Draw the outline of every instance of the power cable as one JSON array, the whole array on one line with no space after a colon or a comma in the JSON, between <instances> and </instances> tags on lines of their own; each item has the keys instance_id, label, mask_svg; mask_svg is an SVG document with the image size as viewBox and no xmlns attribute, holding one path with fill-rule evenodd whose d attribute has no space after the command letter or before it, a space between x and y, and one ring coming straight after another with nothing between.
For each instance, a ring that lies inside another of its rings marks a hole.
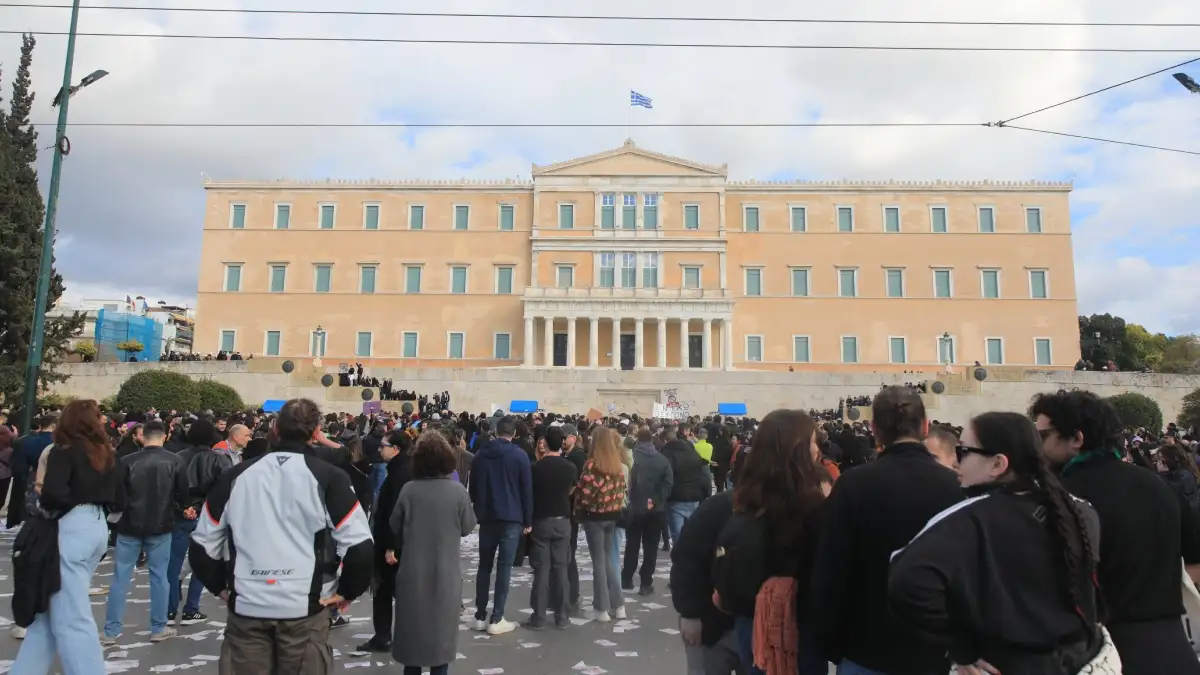
<instances>
[{"instance_id":1,"label":"power cable","mask_svg":"<svg viewBox=\"0 0 1200 675\"><path fill-rule=\"evenodd\" d=\"M1020 130L1030 132L1112 144L1149 149L1182 154L1200 156L1200 151L1195 151L1151 145L1132 142L1109 139L1088 136L1061 132L1017 126L1006 125L1000 128Z\"/></svg>"},{"instance_id":2,"label":"power cable","mask_svg":"<svg viewBox=\"0 0 1200 675\"><path fill-rule=\"evenodd\" d=\"M981 123L785 123L552 123L322 123L266 123L200 122L71 122L70 127L188 128L379 128L387 129L402 128L424 128L431 129L454 128L713 128L856 128L979 127L988 125ZM38 122L32 126L56 126L51 122Z\"/></svg>"},{"instance_id":3,"label":"power cable","mask_svg":"<svg viewBox=\"0 0 1200 675\"><path fill-rule=\"evenodd\" d=\"M1042 112L1104 92L1144 79L1200 61L1199 57L1149 73L1075 97L1010 118L991 124L995 126L1006 126L1010 122Z\"/></svg>"},{"instance_id":4,"label":"power cable","mask_svg":"<svg viewBox=\"0 0 1200 675\"><path fill-rule=\"evenodd\" d=\"M82 5L83 10L209 13L380 17L412 17L555 20L689 22L776 24L837 24L884 25L975 26L998 27L1110 27L1133 28L1191 28L1200 27L1197 23L1088 22L1026 21L969 21L947 20L771 18L766 17L656 16L537 14L393 11L268 9L244 8L170 7L107 5ZM0 2L0 7L48 9L72 9L70 4L47 4Z\"/></svg>"},{"instance_id":5,"label":"power cable","mask_svg":"<svg viewBox=\"0 0 1200 675\"><path fill-rule=\"evenodd\" d=\"M875 51L962 52L1030 52L1053 53L1199 53L1200 48L1114 48L1060 47L977 47L849 45L681 43L581 41L513 40L432 39L313 36L210 35L196 34L146 34L95 32L77 32L76 36L85 37L168 39L304 42L401 44L527 46L624 47L665 48L744 49L764 50ZM38 31L0 30L0 34L30 34L42 36L68 36L67 31Z\"/></svg>"}]
</instances>

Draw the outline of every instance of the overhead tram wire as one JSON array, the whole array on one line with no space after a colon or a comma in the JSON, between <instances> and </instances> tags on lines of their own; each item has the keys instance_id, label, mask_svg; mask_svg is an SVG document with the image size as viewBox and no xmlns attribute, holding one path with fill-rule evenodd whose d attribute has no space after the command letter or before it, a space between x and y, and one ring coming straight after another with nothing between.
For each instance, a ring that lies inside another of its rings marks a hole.
<instances>
[{"instance_id":1,"label":"overhead tram wire","mask_svg":"<svg viewBox=\"0 0 1200 675\"><path fill-rule=\"evenodd\" d=\"M1200 53L1200 48L1115 48L1057 47L1010 47L843 45L686 43L579 41L442 39L346 37L340 36L288 36L118 33L112 32L76 32L80 37L256 41L354 43L392 44L466 45L533 46L679 48L770 50L863 51L973 52L1105 53ZM30 34L40 36L68 36L67 31L0 30L0 34Z\"/></svg>"},{"instance_id":2,"label":"overhead tram wire","mask_svg":"<svg viewBox=\"0 0 1200 675\"><path fill-rule=\"evenodd\" d=\"M1200 61L1200 58L1195 58L1118 83L1047 106L990 124L991 126L1006 127L1010 122L1043 112L1101 93L1141 80Z\"/></svg>"},{"instance_id":3,"label":"overhead tram wire","mask_svg":"<svg viewBox=\"0 0 1200 675\"><path fill-rule=\"evenodd\" d=\"M1010 129L1089 141L1155 150L1173 153L1200 156L1200 151L1195 151L1124 141L1054 131L1017 126L1006 125L998 128Z\"/></svg>"},{"instance_id":4,"label":"overhead tram wire","mask_svg":"<svg viewBox=\"0 0 1200 675\"><path fill-rule=\"evenodd\" d=\"M139 6L131 5L83 5L80 9L91 10L196 13L227 13L236 14L344 16L375 17L517 19L554 20L689 22L776 24L922 25L935 26L1034 27L1109 27L1132 28L1191 28L1200 27L1198 23L1090 22L1048 21L991 21L892 19L843 19L710 16L655 16L488 13L352 10L323 10ZM70 9L72 5L8 2L0 2L0 8Z\"/></svg>"},{"instance_id":5,"label":"overhead tram wire","mask_svg":"<svg viewBox=\"0 0 1200 675\"><path fill-rule=\"evenodd\" d=\"M71 127L148 128L331 128L364 129L424 128L429 129L452 128L681 128L864 128L983 127L988 125L979 122L925 123L696 123L565 123L405 123L401 122L361 123L289 123L155 122L72 122ZM53 126L53 122L38 122L32 126Z\"/></svg>"}]
</instances>

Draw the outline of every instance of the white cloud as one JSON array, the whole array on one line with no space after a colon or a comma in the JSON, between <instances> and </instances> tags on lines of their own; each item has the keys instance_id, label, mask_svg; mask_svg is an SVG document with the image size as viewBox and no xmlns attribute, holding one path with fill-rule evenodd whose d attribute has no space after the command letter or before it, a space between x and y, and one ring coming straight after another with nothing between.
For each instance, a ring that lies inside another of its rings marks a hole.
<instances>
[{"instance_id":1,"label":"white cloud","mask_svg":"<svg viewBox=\"0 0 1200 675\"><path fill-rule=\"evenodd\" d=\"M645 122L798 121L818 112L825 121L994 121L1184 60L1179 54L997 53L646 49L113 39L83 37L76 53L76 77L101 67L112 75L72 99L72 121L371 122L381 119L416 122L624 122L629 87L655 98L655 111L633 111ZM61 194L59 265L74 296L82 289L180 299L194 294L202 208L201 171L218 178L528 176L530 162L548 163L612 147L624 140L626 129L138 129L75 127ZM1081 312L1113 311L1158 331L1200 331L1200 265L1187 257L1158 265L1152 251L1171 249L1197 229L1199 158L982 127L955 129L635 129L640 145L708 162L727 163L736 178L790 175L826 178L1067 178L1077 179L1075 240ZM101 32L697 42L1097 47L1188 47L1189 30L722 24L114 12L85 9L79 29ZM1127 4L1103 0L1061 10L1033 0L997 3L924 0L900 4L871 0L814 11L760 4L744 8L711 0L644 2L572 2L570 12L595 14L724 15L1079 21L1183 21L1186 8L1168 0L1146 0L1131 14ZM1029 126L1170 146L1200 148L1199 103L1163 75L1020 121ZM44 36L35 57L36 119L53 120L49 102L60 78L65 39ZM561 3L411 1L403 8L420 11L563 12ZM66 11L0 8L0 23L9 29L65 30ZM0 56L10 77L18 50L17 36L0 36ZM357 0L354 9L394 10L395 2ZM314 0L292 0L290 8L330 7ZM260 6L222 0L209 6ZM45 147L53 129L42 127Z\"/></svg>"}]
</instances>

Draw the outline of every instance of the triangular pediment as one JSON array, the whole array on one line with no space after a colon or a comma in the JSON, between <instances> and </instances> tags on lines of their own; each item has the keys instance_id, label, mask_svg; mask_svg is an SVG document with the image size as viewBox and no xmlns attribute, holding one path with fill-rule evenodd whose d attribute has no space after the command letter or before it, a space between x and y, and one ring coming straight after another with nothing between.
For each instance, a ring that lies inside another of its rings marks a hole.
<instances>
[{"instance_id":1,"label":"triangular pediment","mask_svg":"<svg viewBox=\"0 0 1200 675\"><path fill-rule=\"evenodd\" d=\"M545 166L533 165L532 176L684 176L727 177L727 167L708 165L639 148L631 141L627 141L622 147L583 157Z\"/></svg>"}]
</instances>

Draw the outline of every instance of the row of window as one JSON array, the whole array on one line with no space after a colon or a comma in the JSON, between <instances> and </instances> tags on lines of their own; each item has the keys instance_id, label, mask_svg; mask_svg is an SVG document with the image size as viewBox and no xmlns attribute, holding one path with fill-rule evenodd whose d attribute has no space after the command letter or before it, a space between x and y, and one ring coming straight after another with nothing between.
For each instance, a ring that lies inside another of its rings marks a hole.
<instances>
[{"instance_id":1,"label":"row of window","mask_svg":"<svg viewBox=\"0 0 1200 675\"><path fill-rule=\"evenodd\" d=\"M449 331L446 336L445 359L465 359L466 333L461 331ZM420 333L413 331L404 331L401 335L401 358L420 358ZM507 360L511 358L512 337L510 333L493 333L493 358L499 360ZM374 337L371 331L356 332L355 357L368 358L374 356ZM282 331L276 330L265 331L262 354L266 356L282 356ZM329 334L325 331L312 331L309 340L309 355L313 357L325 357ZM240 349L249 351L244 345L238 346L238 331L231 329L221 329L219 339L219 350L230 352Z\"/></svg>"},{"instance_id":2,"label":"row of window","mask_svg":"<svg viewBox=\"0 0 1200 675\"><path fill-rule=\"evenodd\" d=\"M497 265L494 271L494 294L512 294L514 287L514 265ZM375 294L379 270L379 264L359 264L358 293ZM313 265L313 293L331 293L333 264L319 263ZM288 264L272 263L269 267L269 292L282 293L288 290ZM451 265L449 293L467 294L469 265ZM405 281L405 293L414 294L422 292L423 264L404 265ZM239 292L242 288L242 264L225 264L224 292Z\"/></svg>"},{"instance_id":3,"label":"row of window","mask_svg":"<svg viewBox=\"0 0 1200 675\"><path fill-rule=\"evenodd\" d=\"M906 337L893 336L888 338L889 362L895 364L910 364L910 356ZM1004 338L988 337L985 341L986 364L991 365L1002 365L1006 363ZM763 362L765 337L761 335L745 335L745 361L750 362ZM811 363L811 336L792 336L793 363ZM841 336L841 363L860 363L859 340L857 336ZM937 363L954 363L956 355L956 338L952 337L937 337ZM1034 349L1035 365L1052 366L1052 343L1050 338L1034 338Z\"/></svg>"},{"instance_id":4,"label":"row of window","mask_svg":"<svg viewBox=\"0 0 1200 675\"><path fill-rule=\"evenodd\" d=\"M336 229L339 221L339 208L337 203L318 203L317 229L328 230ZM381 214L381 204L370 202L362 203L361 222L362 229L371 230L380 230ZM273 224L274 229L286 230L293 227L292 205L288 203L276 203ZM496 227L502 231L512 231L514 227L515 204L498 204L496 215ZM470 205L454 205L453 230L467 230L471 228L472 210ZM230 206L229 225L231 229L245 229L248 204L233 202ZM410 204L408 208L408 230L423 230L425 223L425 206L420 204Z\"/></svg>"},{"instance_id":5,"label":"row of window","mask_svg":"<svg viewBox=\"0 0 1200 675\"><path fill-rule=\"evenodd\" d=\"M620 229L635 229L639 226L637 194L624 194L620 214ZM657 194L642 194L641 225L643 229L656 229L659 224ZM615 229L617 225L616 195L612 193L601 194L600 229ZM882 206L881 232L899 233L905 230L899 206ZM948 233L948 205L930 205L928 231L935 233ZM743 232L762 232L765 224L759 205L743 205ZM977 231L981 233L996 233L996 215L994 206L976 206ZM317 229L336 229L338 221L338 203L319 203ZM856 232L856 210L854 206L836 206L837 232ZM380 229L381 204L368 202L362 204L361 227L368 230ZM808 222L808 207L792 204L789 208L789 231L806 233ZM512 231L514 227L515 204L498 204L496 226L500 231ZM453 230L471 230L472 210L470 205L454 205ZM275 203L274 229L290 229L292 225L292 205L288 203ZM408 204L408 230L423 230L425 223L425 204ZM1040 207L1025 207L1025 232L1042 233L1042 212ZM575 221L575 204L561 202L558 206L558 228L573 229ZM698 204L683 204L683 222L685 229L696 230L700 229L700 208ZM234 202L230 209L230 228L244 230L248 205Z\"/></svg>"},{"instance_id":6,"label":"row of window","mask_svg":"<svg viewBox=\"0 0 1200 675\"><path fill-rule=\"evenodd\" d=\"M908 294L906 268L887 267L883 269L886 298L910 298ZM932 268L933 298L954 298L954 268ZM980 270L981 280L981 297L985 299L1001 299L1001 268L985 268ZM859 296L859 268L838 268L838 297L853 298ZM1027 269L1029 298L1036 299L1048 299L1049 271L1044 269ZM805 267L790 267L789 271L790 277L790 295L794 297L809 297L811 268ZM750 297L763 296L765 268L760 267L744 267L744 295ZM685 288L688 277L685 266ZM697 267L696 275L697 282L699 272Z\"/></svg>"},{"instance_id":7,"label":"row of window","mask_svg":"<svg viewBox=\"0 0 1200 675\"><path fill-rule=\"evenodd\" d=\"M899 233L907 229L902 223L900 206L884 205L881 212L881 231L889 233ZM949 206L934 204L929 206L928 231L934 233L948 233ZM857 231L856 207L847 205L838 205L836 209L836 231L847 233ZM979 205L976 209L977 231L981 233L993 233L997 231L995 206ZM743 232L758 232L764 230L759 205L743 205ZM793 232L807 232L808 208L802 205L790 205L789 210L789 230ZM1025 232L1042 233L1042 211L1040 207L1030 206L1025 208Z\"/></svg>"}]
</instances>

